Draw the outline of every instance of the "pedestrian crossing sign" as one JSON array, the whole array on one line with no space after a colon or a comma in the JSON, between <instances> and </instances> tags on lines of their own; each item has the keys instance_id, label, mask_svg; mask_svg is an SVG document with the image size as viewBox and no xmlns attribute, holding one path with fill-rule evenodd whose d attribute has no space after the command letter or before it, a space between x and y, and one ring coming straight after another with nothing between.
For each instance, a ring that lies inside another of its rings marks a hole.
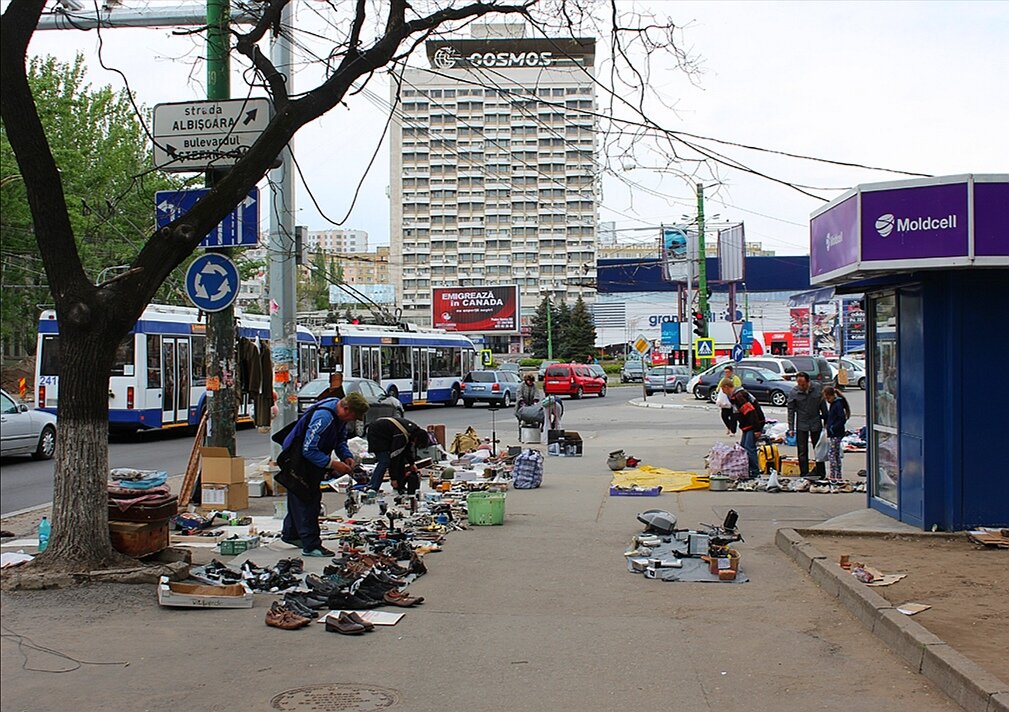
<instances>
[{"instance_id":1,"label":"pedestrian crossing sign","mask_svg":"<svg viewBox=\"0 0 1009 712\"><path fill-rule=\"evenodd\" d=\"M711 338L696 338L694 341L694 349L695 355L699 358L712 358L714 355L714 340Z\"/></svg>"}]
</instances>

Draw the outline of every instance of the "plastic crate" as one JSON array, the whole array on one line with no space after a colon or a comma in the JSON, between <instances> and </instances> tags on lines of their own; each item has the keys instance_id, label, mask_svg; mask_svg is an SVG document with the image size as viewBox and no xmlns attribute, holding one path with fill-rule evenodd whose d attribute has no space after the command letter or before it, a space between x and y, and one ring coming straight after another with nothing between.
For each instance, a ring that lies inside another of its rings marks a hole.
<instances>
[{"instance_id":1,"label":"plastic crate","mask_svg":"<svg viewBox=\"0 0 1009 712\"><path fill-rule=\"evenodd\" d=\"M502 525L504 521L506 494L498 492L472 492L467 497L468 522L477 526Z\"/></svg>"}]
</instances>

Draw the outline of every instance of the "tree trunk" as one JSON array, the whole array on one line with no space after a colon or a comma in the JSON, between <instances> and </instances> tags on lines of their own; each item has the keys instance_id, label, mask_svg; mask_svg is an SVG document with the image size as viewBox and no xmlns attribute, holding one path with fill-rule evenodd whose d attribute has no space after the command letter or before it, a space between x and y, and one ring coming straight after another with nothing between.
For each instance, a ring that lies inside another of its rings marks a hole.
<instances>
[{"instance_id":1,"label":"tree trunk","mask_svg":"<svg viewBox=\"0 0 1009 712\"><path fill-rule=\"evenodd\" d=\"M70 571L90 571L130 560L112 548L108 526L107 496L108 462L108 377L117 347L123 336L109 333L106 329L96 328L90 330L76 329L65 319L61 323L58 428L51 539L48 549L40 558L40 564Z\"/></svg>"}]
</instances>

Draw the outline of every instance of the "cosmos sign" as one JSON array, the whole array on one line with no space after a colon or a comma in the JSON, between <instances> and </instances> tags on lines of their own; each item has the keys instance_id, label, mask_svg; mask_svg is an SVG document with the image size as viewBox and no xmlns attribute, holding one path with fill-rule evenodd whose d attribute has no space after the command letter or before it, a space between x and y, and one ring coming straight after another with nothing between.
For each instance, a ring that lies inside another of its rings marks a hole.
<instances>
[{"instance_id":1,"label":"cosmos sign","mask_svg":"<svg viewBox=\"0 0 1009 712\"><path fill-rule=\"evenodd\" d=\"M521 52L475 52L464 56L451 46L443 46L434 51L432 61L435 66L441 69L449 69L464 66L495 68L534 67L547 67L554 64L554 53L549 51L537 52L533 51Z\"/></svg>"}]
</instances>

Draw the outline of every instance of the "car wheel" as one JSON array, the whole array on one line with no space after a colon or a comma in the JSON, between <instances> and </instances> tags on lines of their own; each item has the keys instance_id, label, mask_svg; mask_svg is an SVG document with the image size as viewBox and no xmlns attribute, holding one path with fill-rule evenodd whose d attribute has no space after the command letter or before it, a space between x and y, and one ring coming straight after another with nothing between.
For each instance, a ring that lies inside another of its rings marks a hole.
<instances>
[{"instance_id":1,"label":"car wheel","mask_svg":"<svg viewBox=\"0 0 1009 712\"><path fill-rule=\"evenodd\" d=\"M598 395L599 395L600 398L604 398L606 396L607 388L604 384L601 389Z\"/></svg>"},{"instance_id":2,"label":"car wheel","mask_svg":"<svg viewBox=\"0 0 1009 712\"><path fill-rule=\"evenodd\" d=\"M712 387L707 395L708 399L713 403L715 403L717 399L718 391L719 389Z\"/></svg>"},{"instance_id":3,"label":"car wheel","mask_svg":"<svg viewBox=\"0 0 1009 712\"><path fill-rule=\"evenodd\" d=\"M581 399L583 395L583 389L580 385L576 390L572 397L574 399Z\"/></svg>"},{"instance_id":4,"label":"car wheel","mask_svg":"<svg viewBox=\"0 0 1009 712\"><path fill-rule=\"evenodd\" d=\"M37 449L33 454L34 458L40 460L49 460L54 456L56 444L56 429L51 425L46 425L43 429L39 437Z\"/></svg>"},{"instance_id":5,"label":"car wheel","mask_svg":"<svg viewBox=\"0 0 1009 712\"><path fill-rule=\"evenodd\" d=\"M696 385L693 391L694 399L700 400L704 400L705 396L702 391L700 385Z\"/></svg>"},{"instance_id":6,"label":"car wheel","mask_svg":"<svg viewBox=\"0 0 1009 712\"><path fill-rule=\"evenodd\" d=\"M463 402L465 408L472 408L474 404L474 401L469 399L464 399Z\"/></svg>"},{"instance_id":7,"label":"car wheel","mask_svg":"<svg viewBox=\"0 0 1009 712\"><path fill-rule=\"evenodd\" d=\"M459 389L457 387L453 387L450 393L450 397L446 404L449 407L453 407L457 406L461 396Z\"/></svg>"},{"instance_id":8,"label":"car wheel","mask_svg":"<svg viewBox=\"0 0 1009 712\"><path fill-rule=\"evenodd\" d=\"M509 407L511 403L511 398L510 393L506 391L504 395L501 400L501 406L505 408Z\"/></svg>"},{"instance_id":9,"label":"car wheel","mask_svg":"<svg viewBox=\"0 0 1009 712\"><path fill-rule=\"evenodd\" d=\"M863 377L858 379L857 384L858 388L865 390L866 388L866 379Z\"/></svg>"},{"instance_id":10,"label":"car wheel","mask_svg":"<svg viewBox=\"0 0 1009 712\"><path fill-rule=\"evenodd\" d=\"M779 390L776 390L771 393L770 400L771 404L777 407L784 407L787 403L787 397L785 393Z\"/></svg>"},{"instance_id":11,"label":"car wheel","mask_svg":"<svg viewBox=\"0 0 1009 712\"><path fill-rule=\"evenodd\" d=\"M682 393L685 389L685 385L681 383L676 383L673 390L674 394Z\"/></svg>"}]
</instances>

